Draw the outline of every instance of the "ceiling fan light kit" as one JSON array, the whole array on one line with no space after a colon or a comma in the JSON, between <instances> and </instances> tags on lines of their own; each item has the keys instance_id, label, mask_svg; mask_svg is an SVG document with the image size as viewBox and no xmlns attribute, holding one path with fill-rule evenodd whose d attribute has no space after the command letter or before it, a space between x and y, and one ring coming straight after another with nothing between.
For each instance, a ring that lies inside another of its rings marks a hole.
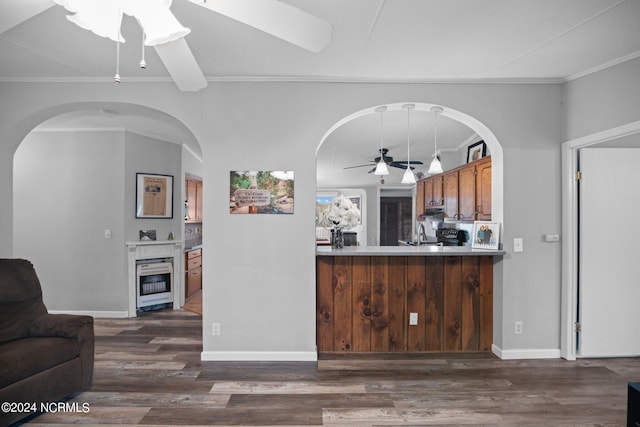
<instances>
[{"instance_id":1,"label":"ceiling fan light kit","mask_svg":"<svg viewBox=\"0 0 640 427\"><path fill-rule=\"evenodd\" d=\"M180 90L196 92L207 86L207 82L185 39L191 30L181 25L170 9L173 0L52 0L57 4L62 6L72 14L67 16L69 21L99 36L111 39L117 43L125 42L120 30L123 14L135 17L143 31L143 45L153 46L164 65ZM205 0L187 0L194 4L243 23L294 45L313 52L319 52L328 46L331 42L333 26L328 22L286 3L276 0L218 0L214 2ZM143 53L140 68L147 68ZM120 82L119 71L114 78L115 82Z\"/></svg>"},{"instance_id":2,"label":"ceiling fan light kit","mask_svg":"<svg viewBox=\"0 0 640 427\"><path fill-rule=\"evenodd\" d=\"M431 107L431 112L433 112L435 116L434 125L434 152L433 159L431 163L429 168L428 173L432 174L436 174L443 173L442 166L437 154L437 125L438 115L443 112L443 108L438 106Z\"/></svg>"}]
</instances>

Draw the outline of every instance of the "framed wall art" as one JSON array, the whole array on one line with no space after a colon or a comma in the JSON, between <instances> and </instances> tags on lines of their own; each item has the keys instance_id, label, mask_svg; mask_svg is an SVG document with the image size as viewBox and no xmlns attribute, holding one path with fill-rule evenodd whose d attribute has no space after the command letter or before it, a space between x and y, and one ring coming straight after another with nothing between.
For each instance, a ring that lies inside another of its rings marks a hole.
<instances>
[{"instance_id":1,"label":"framed wall art","mask_svg":"<svg viewBox=\"0 0 640 427\"><path fill-rule=\"evenodd\" d=\"M486 145L484 141L480 141L475 143L468 146L467 159L467 163L477 160L486 156Z\"/></svg>"},{"instance_id":2,"label":"framed wall art","mask_svg":"<svg viewBox=\"0 0 640 427\"><path fill-rule=\"evenodd\" d=\"M500 223L496 222L482 221L475 221L473 227L472 244L472 248L481 249L490 249L495 250L499 249L499 243Z\"/></svg>"},{"instance_id":3,"label":"framed wall art","mask_svg":"<svg viewBox=\"0 0 640 427\"><path fill-rule=\"evenodd\" d=\"M230 171L230 189L229 212L233 214L294 214L294 171Z\"/></svg>"},{"instance_id":4,"label":"framed wall art","mask_svg":"<svg viewBox=\"0 0 640 427\"><path fill-rule=\"evenodd\" d=\"M157 174L136 173L136 218L173 218L173 176Z\"/></svg>"}]
</instances>

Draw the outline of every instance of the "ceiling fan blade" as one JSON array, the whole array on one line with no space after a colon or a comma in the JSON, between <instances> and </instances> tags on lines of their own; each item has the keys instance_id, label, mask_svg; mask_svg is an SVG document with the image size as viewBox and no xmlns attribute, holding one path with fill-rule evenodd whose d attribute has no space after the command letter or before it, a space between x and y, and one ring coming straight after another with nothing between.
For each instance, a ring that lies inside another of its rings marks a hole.
<instances>
[{"instance_id":1,"label":"ceiling fan blade","mask_svg":"<svg viewBox=\"0 0 640 427\"><path fill-rule=\"evenodd\" d=\"M392 162L394 163L406 166L408 164L417 165L421 165L424 163L421 161L396 161Z\"/></svg>"},{"instance_id":2,"label":"ceiling fan blade","mask_svg":"<svg viewBox=\"0 0 640 427\"><path fill-rule=\"evenodd\" d=\"M32 0L28 1L22 0L3 0L0 3L0 33L7 31L38 14L50 8L55 6L51 0Z\"/></svg>"},{"instance_id":3,"label":"ceiling fan blade","mask_svg":"<svg viewBox=\"0 0 640 427\"><path fill-rule=\"evenodd\" d=\"M406 169L407 165L405 164L399 164L398 162L394 162L389 164L390 167L393 167L401 169ZM414 167L410 168L413 169L413 168Z\"/></svg>"},{"instance_id":4,"label":"ceiling fan blade","mask_svg":"<svg viewBox=\"0 0 640 427\"><path fill-rule=\"evenodd\" d=\"M374 163L372 163L368 164L360 165L348 167L342 168L345 169L350 169L364 167L369 167Z\"/></svg>"},{"instance_id":5,"label":"ceiling fan blade","mask_svg":"<svg viewBox=\"0 0 640 427\"><path fill-rule=\"evenodd\" d=\"M295 7L277 0L188 0L193 3L204 7L250 26L312 52L319 52L330 44L333 28L330 23Z\"/></svg>"},{"instance_id":6,"label":"ceiling fan blade","mask_svg":"<svg viewBox=\"0 0 640 427\"><path fill-rule=\"evenodd\" d=\"M157 53L180 90L195 92L207 86L207 82L194 57L185 39L180 38L174 41L153 46Z\"/></svg>"}]
</instances>

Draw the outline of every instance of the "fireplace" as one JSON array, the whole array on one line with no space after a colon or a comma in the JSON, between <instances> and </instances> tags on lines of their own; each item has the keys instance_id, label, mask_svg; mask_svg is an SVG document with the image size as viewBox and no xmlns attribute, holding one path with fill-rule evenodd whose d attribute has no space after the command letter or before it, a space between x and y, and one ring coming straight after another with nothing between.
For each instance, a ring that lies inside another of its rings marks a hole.
<instances>
[{"instance_id":1,"label":"fireplace","mask_svg":"<svg viewBox=\"0 0 640 427\"><path fill-rule=\"evenodd\" d=\"M148 308L157 305L171 303L173 302L172 284L173 274L173 264L172 259L152 259L148 260L137 260L136 265L137 299L136 304L137 308Z\"/></svg>"},{"instance_id":2,"label":"fireplace","mask_svg":"<svg viewBox=\"0 0 640 427\"><path fill-rule=\"evenodd\" d=\"M179 240L170 241L143 241L127 242L128 252L128 317L136 317L138 310L142 307L150 307L161 304L166 305L172 305L174 309L179 309L184 302L183 282L184 242ZM144 284L141 286L141 276Z\"/></svg>"}]
</instances>

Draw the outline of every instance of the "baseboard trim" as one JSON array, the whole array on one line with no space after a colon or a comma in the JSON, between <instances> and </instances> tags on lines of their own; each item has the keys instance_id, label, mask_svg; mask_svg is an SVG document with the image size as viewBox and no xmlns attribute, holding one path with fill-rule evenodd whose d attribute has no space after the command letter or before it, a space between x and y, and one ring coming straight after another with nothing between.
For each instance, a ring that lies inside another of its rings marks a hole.
<instances>
[{"instance_id":1,"label":"baseboard trim","mask_svg":"<svg viewBox=\"0 0 640 427\"><path fill-rule=\"evenodd\" d=\"M201 360L204 361L315 361L319 360L316 352L293 352L246 351L203 351L201 354Z\"/></svg>"},{"instance_id":2,"label":"baseboard trim","mask_svg":"<svg viewBox=\"0 0 640 427\"><path fill-rule=\"evenodd\" d=\"M51 314L63 314L82 315L86 315L91 316L97 318L128 318L128 311L87 311L65 310L49 310L48 312Z\"/></svg>"},{"instance_id":3,"label":"baseboard trim","mask_svg":"<svg viewBox=\"0 0 640 427\"><path fill-rule=\"evenodd\" d=\"M492 346L492 352L501 359L505 360L522 359L557 359L561 358L561 353L560 349L526 349L506 350L502 350L494 344Z\"/></svg>"}]
</instances>

